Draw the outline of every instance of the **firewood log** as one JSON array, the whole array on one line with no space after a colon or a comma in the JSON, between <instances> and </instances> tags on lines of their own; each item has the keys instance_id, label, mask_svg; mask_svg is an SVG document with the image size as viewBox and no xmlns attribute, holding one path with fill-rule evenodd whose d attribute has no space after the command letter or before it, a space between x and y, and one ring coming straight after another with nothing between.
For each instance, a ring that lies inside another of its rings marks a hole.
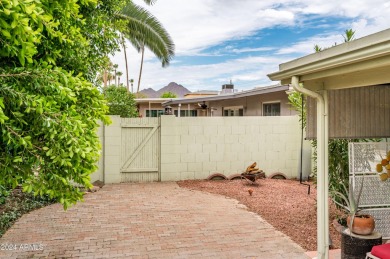
<instances>
[{"instance_id":1,"label":"firewood log","mask_svg":"<svg viewBox=\"0 0 390 259\"><path fill-rule=\"evenodd\" d=\"M254 171L252 169L256 167L257 163L255 161L253 164L248 167L247 166L246 172Z\"/></svg>"}]
</instances>

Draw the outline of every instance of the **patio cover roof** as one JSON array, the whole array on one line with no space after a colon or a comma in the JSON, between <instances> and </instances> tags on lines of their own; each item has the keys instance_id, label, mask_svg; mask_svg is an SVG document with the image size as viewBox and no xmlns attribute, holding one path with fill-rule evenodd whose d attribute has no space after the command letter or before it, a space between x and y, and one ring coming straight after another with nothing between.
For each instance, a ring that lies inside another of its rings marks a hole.
<instances>
[{"instance_id":1,"label":"patio cover roof","mask_svg":"<svg viewBox=\"0 0 390 259\"><path fill-rule=\"evenodd\" d=\"M337 89L343 89L366 86L385 84L390 83L390 29L374 34L370 35L363 38L342 44L280 65L279 71L268 75L271 80L279 80L284 84L291 83L294 89L316 99L317 105L317 223L317 259L323 259L328 258L329 252L329 245L328 198L329 194L328 149L329 131L328 118L329 114L328 105L328 90ZM368 111L372 112L369 106Z\"/></svg>"},{"instance_id":2,"label":"patio cover roof","mask_svg":"<svg viewBox=\"0 0 390 259\"><path fill-rule=\"evenodd\" d=\"M390 29L382 31L347 43L341 44L319 52L288 62L279 65L279 71L267 75L272 80L280 80L282 84L290 84L292 76L298 76L300 82L304 82L304 87L312 90L327 89L335 89L374 85L388 83L390 82Z\"/></svg>"}]
</instances>

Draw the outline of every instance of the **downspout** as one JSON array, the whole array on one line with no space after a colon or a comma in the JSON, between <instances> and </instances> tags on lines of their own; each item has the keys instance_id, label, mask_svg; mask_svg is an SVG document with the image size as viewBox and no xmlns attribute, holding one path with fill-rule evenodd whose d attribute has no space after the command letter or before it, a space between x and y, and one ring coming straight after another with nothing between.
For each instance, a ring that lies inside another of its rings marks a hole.
<instances>
[{"instance_id":1,"label":"downspout","mask_svg":"<svg viewBox=\"0 0 390 259\"><path fill-rule=\"evenodd\" d=\"M329 233L328 210L328 134L327 111L326 105L327 103L327 96L325 91L324 96L304 88L299 85L299 76L293 76L291 80L292 86L295 91L302 93L316 99L317 103L317 259L327 259L329 255Z\"/></svg>"},{"instance_id":2,"label":"downspout","mask_svg":"<svg viewBox=\"0 0 390 259\"><path fill-rule=\"evenodd\" d=\"M301 134L300 159L300 184L308 186L308 195L310 195L310 188L311 188L310 184L304 183L303 182L303 149L304 131L304 124L303 120L304 112L303 110L304 106L304 102L303 95L302 93L301 104Z\"/></svg>"}]
</instances>

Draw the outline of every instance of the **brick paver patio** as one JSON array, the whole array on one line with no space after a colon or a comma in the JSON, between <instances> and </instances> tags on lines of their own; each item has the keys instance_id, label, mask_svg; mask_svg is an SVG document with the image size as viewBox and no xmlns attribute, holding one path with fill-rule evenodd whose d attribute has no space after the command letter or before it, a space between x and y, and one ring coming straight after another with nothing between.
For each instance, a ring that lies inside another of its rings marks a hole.
<instances>
[{"instance_id":1,"label":"brick paver patio","mask_svg":"<svg viewBox=\"0 0 390 259\"><path fill-rule=\"evenodd\" d=\"M248 211L235 200L212 194L179 188L176 183L144 183L140 184L126 184L106 185L99 191L85 196L85 201L65 211L57 204L40 209L22 217L0 240L1 247L0 258L268 258L266 259L279 258L307 259L303 249L255 214Z\"/></svg>"}]
</instances>

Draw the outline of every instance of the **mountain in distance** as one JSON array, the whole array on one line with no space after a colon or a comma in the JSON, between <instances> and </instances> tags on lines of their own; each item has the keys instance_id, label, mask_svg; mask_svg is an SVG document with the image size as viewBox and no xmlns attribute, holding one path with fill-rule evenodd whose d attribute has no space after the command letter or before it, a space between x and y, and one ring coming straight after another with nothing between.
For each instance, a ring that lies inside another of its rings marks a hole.
<instances>
[{"instance_id":1,"label":"mountain in distance","mask_svg":"<svg viewBox=\"0 0 390 259\"><path fill-rule=\"evenodd\" d=\"M159 97L157 91L155 91L155 90L151 88L146 88L148 89L144 89L139 92L142 95L140 96L145 96L145 98L157 98Z\"/></svg>"},{"instance_id":2,"label":"mountain in distance","mask_svg":"<svg viewBox=\"0 0 390 259\"><path fill-rule=\"evenodd\" d=\"M160 97L163 93L170 92L171 92L177 95L177 98L181 98L184 97L185 94L191 93L188 89L183 86L178 84L174 82L171 82L166 86L162 88L157 91L151 88L143 89L145 90L140 91L141 94L146 96L146 98L160 98Z\"/></svg>"}]
</instances>

